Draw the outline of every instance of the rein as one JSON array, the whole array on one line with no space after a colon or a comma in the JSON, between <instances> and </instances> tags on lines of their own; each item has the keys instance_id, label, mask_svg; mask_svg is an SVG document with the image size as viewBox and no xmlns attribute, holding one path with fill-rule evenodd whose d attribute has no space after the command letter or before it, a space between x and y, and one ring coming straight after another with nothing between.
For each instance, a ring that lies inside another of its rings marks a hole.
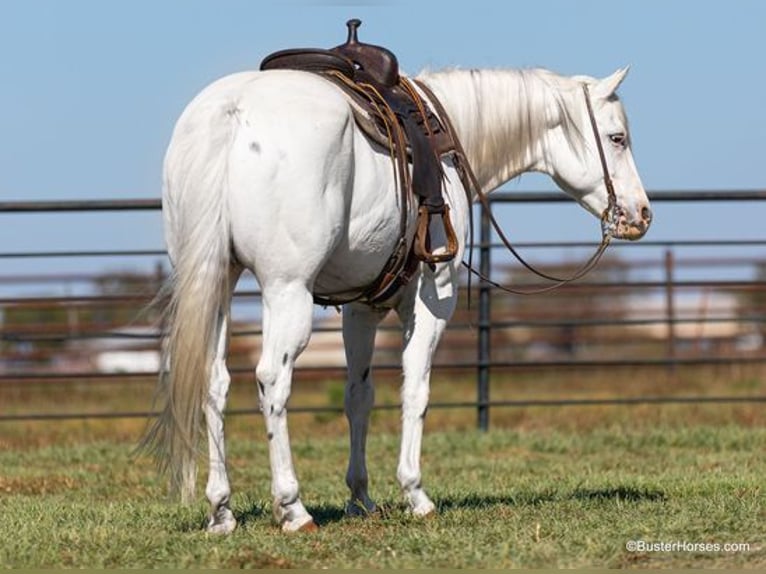
<instances>
[{"instance_id":1,"label":"rein","mask_svg":"<svg viewBox=\"0 0 766 574\"><path fill-rule=\"evenodd\" d=\"M531 290L520 290L497 283L473 266L474 223L472 210L469 216L469 230L471 244L468 251L468 261L461 262L469 270L469 295L470 293L470 279L473 274L483 281L506 292L521 295L531 295L540 294L554 290L583 277L596 266L609 244L610 240L607 222L616 205L616 196L612 180L609 174L605 153L600 138L587 84L582 85L591 127L595 138L608 198L607 206L601 215L602 231L601 242L594 253L583 265L570 276L562 278L540 271L522 257L508 239L492 212L488 196L482 189L446 111L431 89L421 81L414 80L425 93L438 113L454 145L455 151L455 162L467 196L469 207L472 202L471 189L475 192L493 227L504 245L524 267L541 278L552 281L553 285Z\"/></svg>"}]
</instances>

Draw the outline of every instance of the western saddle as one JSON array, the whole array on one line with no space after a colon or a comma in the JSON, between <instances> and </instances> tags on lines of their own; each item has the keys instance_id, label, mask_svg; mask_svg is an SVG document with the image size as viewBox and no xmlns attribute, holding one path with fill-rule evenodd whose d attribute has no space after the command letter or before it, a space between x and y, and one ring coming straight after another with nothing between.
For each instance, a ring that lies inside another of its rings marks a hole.
<instances>
[{"instance_id":1,"label":"western saddle","mask_svg":"<svg viewBox=\"0 0 766 574\"><path fill-rule=\"evenodd\" d=\"M291 69L317 73L339 86L350 99L356 123L370 140L388 151L393 163L401 197L400 239L395 251L376 280L359 295L349 299L315 296L315 301L321 304L337 305L355 300L363 300L372 304L384 301L411 279L421 260L432 267L435 263L453 260L457 252L458 242L442 192L444 177L440 157L456 150L448 119L431 91L419 84L442 116L440 120L408 79L400 75L397 58L389 49L358 41L358 31L361 21L353 18L347 22L348 37L345 43L328 50L311 48L282 50L268 55L261 63L260 70ZM434 216L441 217L445 240L444 251L434 254L429 230ZM414 196L418 202L418 214L415 234L411 245L407 240L408 207Z\"/></svg>"}]
</instances>

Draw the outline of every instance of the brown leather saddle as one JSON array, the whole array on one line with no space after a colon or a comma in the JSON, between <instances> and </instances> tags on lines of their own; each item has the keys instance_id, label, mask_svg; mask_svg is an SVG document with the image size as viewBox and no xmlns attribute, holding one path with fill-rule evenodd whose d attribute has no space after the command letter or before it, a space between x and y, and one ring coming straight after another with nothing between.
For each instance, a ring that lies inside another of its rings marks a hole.
<instances>
[{"instance_id":1,"label":"brown leather saddle","mask_svg":"<svg viewBox=\"0 0 766 574\"><path fill-rule=\"evenodd\" d=\"M372 303L386 299L413 276L419 260L431 264L452 260L457 253L458 242L442 192L444 179L440 157L455 150L451 135L408 79L400 75L397 57L385 47L359 42L358 31L361 21L353 18L347 22L348 37L345 43L328 50L315 48L282 50L268 55L261 63L260 70L293 69L320 74L340 87L353 102L352 107L357 124L369 139L388 151L394 164L402 198L402 210L399 245L376 281L358 298ZM435 254L431 247L430 227L435 216L441 219L445 240L444 251ZM406 244L408 206L414 197L418 199L418 216L415 236L411 245ZM338 302L317 298L320 302L334 304Z\"/></svg>"}]
</instances>

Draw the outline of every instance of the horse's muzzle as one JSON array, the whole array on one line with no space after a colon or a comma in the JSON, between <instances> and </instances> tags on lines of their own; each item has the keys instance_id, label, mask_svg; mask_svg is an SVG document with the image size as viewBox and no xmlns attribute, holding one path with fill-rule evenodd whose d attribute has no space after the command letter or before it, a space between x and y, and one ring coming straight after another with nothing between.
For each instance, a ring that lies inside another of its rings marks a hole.
<instances>
[{"instance_id":1,"label":"horse's muzzle","mask_svg":"<svg viewBox=\"0 0 766 574\"><path fill-rule=\"evenodd\" d=\"M633 241L637 240L643 237L649 228L653 217L651 209L647 206L643 206L632 216L619 206L614 206L612 209L602 221L602 227L603 233L617 239Z\"/></svg>"}]
</instances>

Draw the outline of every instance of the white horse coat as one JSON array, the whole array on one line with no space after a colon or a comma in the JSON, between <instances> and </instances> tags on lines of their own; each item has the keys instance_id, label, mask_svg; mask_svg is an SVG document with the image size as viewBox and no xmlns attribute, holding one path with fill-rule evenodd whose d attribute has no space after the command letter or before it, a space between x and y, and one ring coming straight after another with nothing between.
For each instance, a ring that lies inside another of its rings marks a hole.
<instances>
[{"instance_id":1,"label":"white horse coat","mask_svg":"<svg viewBox=\"0 0 766 574\"><path fill-rule=\"evenodd\" d=\"M230 378L225 364L231 293L244 268L253 271L263 292L263 350L255 373L269 441L275 518L286 532L315 526L301 501L290 450L286 416L294 362L311 337L313 295L355 295L374 280L393 251L399 236L400 201L389 157L358 130L345 95L325 78L305 72L279 70L233 74L209 85L189 104L177 123L165 160L163 206L168 253L174 265L167 345L169 371L162 380L168 403L148 439L186 498L193 494L198 430L206 423L210 462L206 493L211 505L209 531L229 532L237 525L228 503L231 491L226 472L223 415ZM635 239L646 233L652 215L632 157L626 117L615 92L627 72L623 69L600 81L587 77L562 77L543 70L453 71L420 75L446 108L484 192L488 192L525 171L546 172L583 207L600 217L607 207L607 194L581 85L589 85L594 113L618 201L609 216L609 230L614 236ZM465 246L470 206L450 158L445 158L445 198L461 243L457 259L430 269L423 265L418 276L383 305L347 304L343 310L343 331L348 367L345 407L350 427L350 457L346 479L350 492L347 513L368 513L376 508L368 494L365 443L374 394L370 367L377 323L393 308L403 323L402 444L397 476L413 514L426 516L436 508L422 487L420 461L423 421L427 406L432 355L456 304L459 266ZM410 238L416 215L414 205L410 214Z\"/></svg>"}]
</instances>

